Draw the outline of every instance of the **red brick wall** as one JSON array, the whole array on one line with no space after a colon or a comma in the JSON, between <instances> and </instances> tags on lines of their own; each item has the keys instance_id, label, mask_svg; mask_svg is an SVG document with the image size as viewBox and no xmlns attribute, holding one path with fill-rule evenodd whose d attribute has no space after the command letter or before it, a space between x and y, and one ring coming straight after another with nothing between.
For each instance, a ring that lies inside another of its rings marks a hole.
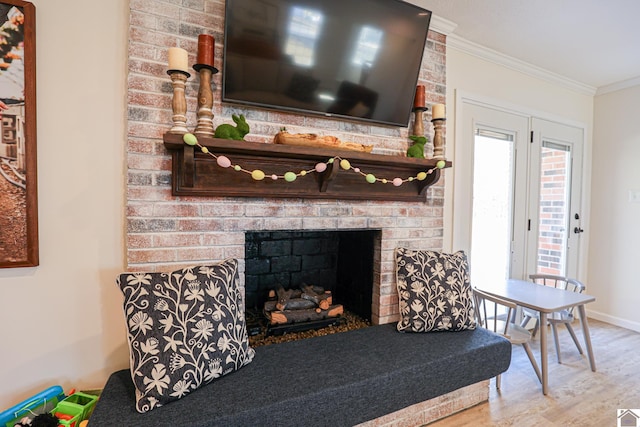
<instances>
[{"instance_id":1,"label":"red brick wall","mask_svg":"<svg viewBox=\"0 0 640 427\"><path fill-rule=\"evenodd\" d=\"M566 201L568 180L567 159L569 153L553 149L543 148L541 160L540 212L537 264L537 273L560 275L565 275L565 236L567 231L568 219L567 205Z\"/></svg>"},{"instance_id":2,"label":"red brick wall","mask_svg":"<svg viewBox=\"0 0 640 427\"><path fill-rule=\"evenodd\" d=\"M174 197L170 194L171 159L162 142L162 136L171 126L171 86L166 70L168 48L174 46L185 48L189 53L189 63L193 65L197 51L197 35L204 33L213 35L216 40L215 62L221 69L224 14L224 1L192 0L130 0L128 85L127 187L126 225L127 263L129 270L165 270L232 257L239 259L242 272L244 267L244 231L249 230L332 229L382 229L381 241L376 252L377 267L374 277L373 323L386 323L397 320L398 306L393 255L394 248L400 246L422 249L442 249L442 217L443 179L429 190L426 203L286 199ZM374 154L403 155L409 144L409 128L387 127L224 104L219 101L221 73L214 76L214 126L231 122L231 114L243 113L252 130L245 140L268 143L283 125L291 132L311 132L336 136L342 139L374 145ZM418 83L426 85L428 103L445 103L445 36L431 31ZM197 76L193 73L187 84L188 128L195 128L198 84ZM429 134L433 130L427 121L424 127Z\"/></svg>"}]
</instances>

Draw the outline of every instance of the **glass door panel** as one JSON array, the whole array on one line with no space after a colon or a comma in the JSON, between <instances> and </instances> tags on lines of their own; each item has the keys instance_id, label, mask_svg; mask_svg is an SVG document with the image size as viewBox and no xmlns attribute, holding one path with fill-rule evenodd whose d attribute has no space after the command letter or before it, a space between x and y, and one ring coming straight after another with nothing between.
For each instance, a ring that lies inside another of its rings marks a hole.
<instances>
[{"instance_id":1,"label":"glass door panel","mask_svg":"<svg viewBox=\"0 0 640 427\"><path fill-rule=\"evenodd\" d=\"M474 164L484 166L474 168L473 181L471 254L471 277L473 283L484 283L509 278L511 261L513 220L514 166L514 137L510 134L477 128L474 143Z\"/></svg>"},{"instance_id":2,"label":"glass door panel","mask_svg":"<svg viewBox=\"0 0 640 427\"><path fill-rule=\"evenodd\" d=\"M567 259L567 245L569 221L571 164L570 147L543 140L542 145L540 163L539 204L539 215L536 272L545 274L566 275Z\"/></svg>"},{"instance_id":3,"label":"glass door panel","mask_svg":"<svg viewBox=\"0 0 640 427\"><path fill-rule=\"evenodd\" d=\"M469 100L463 100L461 113L456 132L460 136L456 141L454 165L455 180L453 200L453 228L452 243L454 248L464 250L469 256L469 263L472 284L486 284L497 283L507 278L523 279L525 273L526 263L528 187L527 183L529 138L529 117L488 107Z\"/></svg>"}]
</instances>

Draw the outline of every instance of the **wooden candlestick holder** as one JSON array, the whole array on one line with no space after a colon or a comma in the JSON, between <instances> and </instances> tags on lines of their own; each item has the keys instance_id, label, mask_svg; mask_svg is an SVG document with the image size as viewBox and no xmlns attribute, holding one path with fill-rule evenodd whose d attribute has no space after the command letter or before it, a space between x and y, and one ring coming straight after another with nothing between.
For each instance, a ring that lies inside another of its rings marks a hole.
<instances>
[{"instance_id":1,"label":"wooden candlestick holder","mask_svg":"<svg viewBox=\"0 0 640 427\"><path fill-rule=\"evenodd\" d=\"M424 122L423 115L427 108L425 107L413 107L414 117L414 124L413 131L412 135L420 136L424 136Z\"/></svg>"},{"instance_id":2,"label":"wooden candlestick holder","mask_svg":"<svg viewBox=\"0 0 640 427\"><path fill-rule=\"evenodd\" d=\"M188 72L181 70L168 70L167 73L171 78L173 90L172 109L173 114L172 117L173 126L169 132L171 133L184 134L188 132L186 125L186 118L187 106L185 93L185 89L187 80L190 76Z\"/></svg>"},{"instance_id":3,"label":"wooden candlestick holder","mask_svg":"<svg viewBox=\"0 0 640 427\"><path fill-rule=\"evenodd\" d=\"M213 117L214 117L212 110L213 102L213 93L211 87L212 75L217 73L218 71L215 67L205 64L196 64L192 67L199 73L200 82L198 96L198 108L196 113L197 119L197 124L193 134L214 137Z\"/></svg>"},{"instance_id":4,"label":"wooden candlestick holder","mask_svg":"<svg viewBox=\"0 0 640 427\"><path fill-rule=\"evenodd\" d=\"M431 119L434 127L433 148L433 159L444 159L444 139L443 135L445 118Z\"/></svg>"}]
</instances>

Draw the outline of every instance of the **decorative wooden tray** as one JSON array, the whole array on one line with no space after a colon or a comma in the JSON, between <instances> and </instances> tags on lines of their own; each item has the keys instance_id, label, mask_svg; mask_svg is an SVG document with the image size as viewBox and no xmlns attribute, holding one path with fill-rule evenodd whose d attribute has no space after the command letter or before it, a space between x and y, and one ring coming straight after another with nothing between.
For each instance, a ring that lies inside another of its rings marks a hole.
<instances>
[{"instance_id":1,"label":"decorative wooden tray","mask_svg":"<svg viewBox=\"0 0 640 427\"><path fill-rule=\"evenodd\" d=\"M279 144L307 147L311 147L346 150L365 152L369 153L373 150L373 145L367 145L351 142L342 141L336 137L332 136L320 136L315 134L305 133L291 134L285 131L282 131L274 136L274 143Z\"/></svg>"}]
</instances>

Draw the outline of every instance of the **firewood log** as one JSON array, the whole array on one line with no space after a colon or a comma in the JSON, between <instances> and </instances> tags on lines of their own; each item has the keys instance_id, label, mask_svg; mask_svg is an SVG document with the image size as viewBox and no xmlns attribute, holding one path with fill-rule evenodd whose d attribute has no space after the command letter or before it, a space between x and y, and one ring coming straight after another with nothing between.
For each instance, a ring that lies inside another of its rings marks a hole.
<instances>
[{"instance_id":1,"label":"firewood log","mask_svg":"<svg viewBox=\"0 0 640 427\"><path fill-rule=\"evenodd\" d=\"M323 287L307 285L303 283L300 288L301 289L292 289L293 292L291 297L294 298L300 298L305 291L304 292L303 287L310 286L311 290L306 293L321 295L319 294L330 293L332 292L330 291L326 291Z\"/></svg>"},{"instance_id":2,"label":"firewood log","mask_svg":"<svg viewBox=\"0 0 640 427\"><path fill-rule=\"evenodd\" d=\"M344 310L343 305L338 304L338 305L331 306L327 311L327 317L336 317L341 316L344 312Z\"/></svg>"},{"instance_id":3,"label":"firewood log","mask_svg":"<svg viewBox=\"0 0 640 427\"><path fill-rule=\"evenodd\" d=\"M303 293L302 289L298 289L290 288L292 292L290 298L300 298L302 293ZM268 293L268 300L275 300L278 298L277 294L276 289L270 289ZM313 290L316 294L320 294L331 291L327 291L322 287L318 286L312 286ZM283 285L278 285L278 288L283 288ZM305 286L304 282L302 286Z\"/></svg>"},{"instance_id":4,"label":"firewood log","mask_svg":"<svg viewBox=\"0 0 640 427\"><path fill-rule=\"evenodd\" d=\"M290 289L285 291L283 287L281 286L276 289L276 293L278 297L277 303L276 304L276 308L279 310L285 310L286 307L292 295L293 291L293 290Z\"/></svg>"},{"instance_id":5,"label":"firewood log","mask_svg":"<svg viewBox=\"0 0 640 427\"><path fill-rule=\"evenodd\" d=\"M304 322L341 316L344 311L343 305L333 305L335 306L330 306L328 310L324 310L312 309L277 311L266 312L265 314L272 325Z\"/></svg>"},{"instance_id":6,"label":"firewood log","mask_svg":"<svg viewBox=\"0 0 640 427\"><path fill-rule=\"evenodd\" d=\"M319 307L324 310L327 310L331 306L332 302L332 295L330 291L327 291L323 293L317 293L312 286L303 284L301 288L302 290L301 298L306 299L312 301Z\"/></svg>"},{"instance_id":7,"label":"firewood log","mask_svg":"<svg viewBox=\"0 0 640 427\"><path fill-rule=\"evenodd\" d=\"M277 311L287 310L291 310L308 309L317 307L317 304L313 301L301 298L290 298L285 305L284 310L276 306L280 303L277 301L266 301L264 305L264 312L279 310Z\"/></svg>"}]
</instances>

